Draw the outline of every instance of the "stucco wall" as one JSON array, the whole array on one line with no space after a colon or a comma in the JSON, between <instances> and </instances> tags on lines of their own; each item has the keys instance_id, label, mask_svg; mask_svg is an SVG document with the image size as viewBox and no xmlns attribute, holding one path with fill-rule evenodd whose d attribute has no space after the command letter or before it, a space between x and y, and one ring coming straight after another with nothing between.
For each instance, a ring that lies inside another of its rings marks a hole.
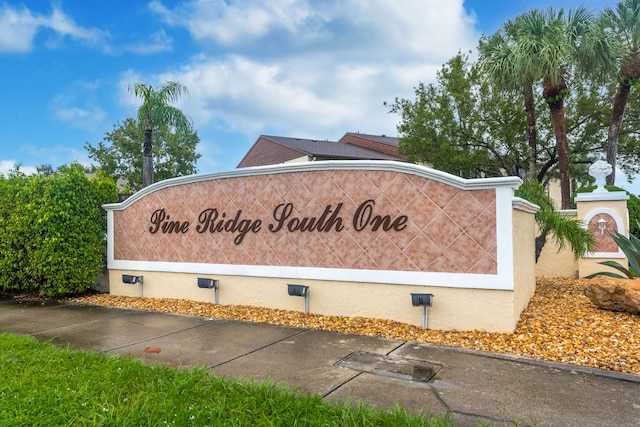
<instances>
[{"instance_id":1,"label":"stucco wall","mask_svg":"<svg viewBox=\"0 0 640 427\"><path fill-rule=\"evenodd\" d=\"M298 311L303 311L304 301L302 297L288 296L287 283L309 285L309 312L332 315L389 319L422 327L422 307L412 307L410 293L432 293L434 297L433 305L428 312L428 327L432 329L482 330L500 332L513 330L518 319L514 312L514 292L478 289L464 289L440 287L391 285L370 283L309 280L289 280L281 278L247 277L121 270L110 270L111 294L140 297L140 285L122 284L121 274L144 275L143 296L153 298L178 298L208 302L214 302L214 290L197 288L197 277L217 278L219 282L219 303L226 305L244 305Z\"/></svg>"},{"instance_id":2,"label":"stucco wall","mask_svg":"<svg viewBox=\"0 0 640 427\"><path fill-rule=\"evenodd\" d=\"M609 233L619 232L624 235L628 235L628 227L629 221L627 204L628 196L623 192L595 192L591 193L579 193L576 197L577 210L560 211L570 218L583 221L585 227L593 234L597 241L597 250L578 260L574 259L572 251L567 247L560 251L551 236L548 238L536 267L536 275L542 277L585 277L594 273L604 271L617 272L613 268L605 266L598 263L608 260L613 260L624 266L628 265L625 255L619 250L617 245L611 238ZM606 223L606 231L599 230L598 221L603 218ZM536 235L540 233L536 230Z\"/></svg>"},{"instance_id":3,"label":"stucco wall","mask_svg":"<svg viewBox=\"0 0 640 427\"><path fill-rule=\"evenodd\" d=\"M581 278L597 272L605 271L618 272L614 268L598 264L606 260L613 260L626 267L628 263L626 257L611 238L609 234L618 232L623 235L628 236L629 232L628 227L629 221L627 204L628 196L623 192L597 192L577 195L577 206L578 216L585 219L586 225L596 238L598 245L595 253L586 256L579 261L579 274ZM606 231L601 231L598 227L598 221L602 217L606 222Z\"/></svg>"},{"instance_id":4,"label":"stucco wall","mask_svg":"<svg viewBox=\"0 0 640 427\"><path fill-rule=\"evenodd\" d=\"M108 205L108 258L112 294L139 296L140 285L123 285L122 274L144 275L143 296L213 301L213 291L197 289L197 277L216 277L220 282L219 298L221 304L241 304L302 311L304 299L287 296L287 283L310 285L310 312L326 314L383 318L421 325L423 308L411 306L411 292L434 294L434 305L429 311L429 328L513 331L519 315L528 302L535 287L532 249L529 245L535 208L523 201L514 204L513 191L521 181L513 177L467 180L420 166L394 162L334 162L330 161L244 169L222 174L181 178L153 184L121 204Z\"/></svg>"},{"instance_id":5,"label":"stucco wall","mask_svg":"<svg viewBox=\"0 0 640 427\"><path fill-rule=\"evenodd\" d=\"M539 259L535 266L535 272L537 277L578 277L578 272L579 268L578 263L574 258L573 254L570 248L559 249L552 236L548 236L547 241L544 246ZM562 214L571 219L578 219L577 210L562 211ZM536 225L535 236L539 235L539 230Z\"/></svg>"},{"instance_id":6,"label":"stucco wall","mask_svg":"<svg viewBox=\"0 0 640 427\"><path fill-rule=\"evenodd\" d=\"M536 266L536 276L543 277L578 277L578 263L576 262L570 249L565 248L560 251L554 241L551 239L547 241Z\"/></svg>"},{"instance_id":7,"label":"stucco wall","mask_svg":"<svg viewBox=\"0 0 640 427\"><path fill-rule=\"evenodd\" d=\"M513 228L514 254L514 279L515 285L513 315L514 319L518 319L521 313L527 306L536 289L535 273L535 265L533 261L535 257L535 247L534 242L536 227L534 216L535 211L534 207L529 209L514 209L513 214L513 218L514 224Z\"/></svg>"}]
</instances>

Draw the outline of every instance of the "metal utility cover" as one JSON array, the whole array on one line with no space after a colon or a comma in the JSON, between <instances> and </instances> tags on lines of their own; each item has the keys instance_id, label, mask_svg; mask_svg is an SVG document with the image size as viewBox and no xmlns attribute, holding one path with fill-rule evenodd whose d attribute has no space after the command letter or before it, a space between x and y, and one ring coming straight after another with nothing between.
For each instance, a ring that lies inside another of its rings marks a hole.
<instances>
[{"instance_id":1,"label":"metal utility cover","mask_svg":"<svg viewBox=\"0 0 640 427\"><path fill-rule=\"evenodd\" d=\"M383 355L369 352L357 351L349 355L335 364L336 366L363 372L405 380L427 382L431 380L436 374L440 370L441 366L430 362Z\"/></svg>"}]
</instances>

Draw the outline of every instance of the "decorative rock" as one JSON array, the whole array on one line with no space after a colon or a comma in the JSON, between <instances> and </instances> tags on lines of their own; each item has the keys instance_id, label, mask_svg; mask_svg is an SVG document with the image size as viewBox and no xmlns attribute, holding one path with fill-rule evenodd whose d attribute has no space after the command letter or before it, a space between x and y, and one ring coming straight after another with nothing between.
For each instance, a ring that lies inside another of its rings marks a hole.
<instances>
[{"instance_id":1,"label":"decorative rock","mask_svg":"<svg viewBox=\"0 0 640 427\"><path fill-rule=\"evenodd\" d=\"M465 331L444 331L380 319L353 318L313 314L271 308L221 304L164 298L147 298L97 294L86 295L69 300L76 303L118 307L206 317L210 319L232 319L300 328L310 328L349 334L355 334L460 347L489 352L496 352L594 368L640 375L640 315L599 309L592 304L584 293L590 279L538 277L534 296L522 315L514 333L489 333L481 330Z\"/></svg>"},{"instance_id":2,"label":"decorative rock","mask_svg":"<svg viewBox=\"0 0 640 427\"><path fill-rule=\"evenodd\" d=\"M603 309L614 311L622 311L634 314L640 314L640 280L624 279L619 279L606 276L597 276L591 279L585 289L585 294L591 301L596 306Z\"/></svg>"}]
</instances>

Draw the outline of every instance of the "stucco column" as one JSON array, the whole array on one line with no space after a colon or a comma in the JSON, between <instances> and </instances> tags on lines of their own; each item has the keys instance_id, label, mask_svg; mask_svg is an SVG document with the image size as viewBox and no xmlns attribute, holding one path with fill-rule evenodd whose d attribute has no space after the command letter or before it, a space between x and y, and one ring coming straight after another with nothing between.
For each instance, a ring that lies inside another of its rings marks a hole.
<instances>
[{"instance_id":1,"label":"stucco column","mask_svg":"<svg viewBox=\"0 0 640 427\"><path fill-rule=\"evenodd\" d=\"M583 221L584 225L596 238L598 245L596 251L587 255L579 261L579 277L584 277L600 271L617 271L614 269L598 263L612 259L624 266L629 265L624 254L609 235L617 232L628 237L629 231L629 218L627 205L628 195L624 191L610 192L603 187L604 179L611 171L611 167L607 162L600 161L593 164L589 169L589 173L596 178L597 189L590 193L580 193L576 195L577 218Z\"/></svg>"}]
</instances>

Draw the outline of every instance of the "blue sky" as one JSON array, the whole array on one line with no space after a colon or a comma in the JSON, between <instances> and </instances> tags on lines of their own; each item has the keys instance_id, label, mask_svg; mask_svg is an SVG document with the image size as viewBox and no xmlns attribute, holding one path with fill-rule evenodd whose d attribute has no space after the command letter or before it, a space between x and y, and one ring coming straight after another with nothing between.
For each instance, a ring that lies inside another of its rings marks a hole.
<instances>
[{"instance_id":1,"label":"blue sky","mask_svg":"<svg viewBox=\"0 0 640 427\"><path fill-rule=\"evenodd\" d=\"M441 0L165 0L141 1L119 0L89 2L78 0L30 1L0 1L0 79L2 86L0 101L0 174L19 164L26 173L45 163L55 167L75 161L89 165L84 143L96 145L115 124L135 114L138 101L127 90L132 82L140 81L156 85L168 80L181 81L191 93L177 105L191 118L201 137L199 171L205 173L232 170L260 134L336 140L347 132L395 135L398 116L390 114L383 103L398 97L411 97L418 82L432 82L439 67L458 52L474 49L481 34L492 34L504 21L533 8L585 6L595 11L616 4L612 1L534 0L483 1Z\"/></svg>"}]
</instances>

